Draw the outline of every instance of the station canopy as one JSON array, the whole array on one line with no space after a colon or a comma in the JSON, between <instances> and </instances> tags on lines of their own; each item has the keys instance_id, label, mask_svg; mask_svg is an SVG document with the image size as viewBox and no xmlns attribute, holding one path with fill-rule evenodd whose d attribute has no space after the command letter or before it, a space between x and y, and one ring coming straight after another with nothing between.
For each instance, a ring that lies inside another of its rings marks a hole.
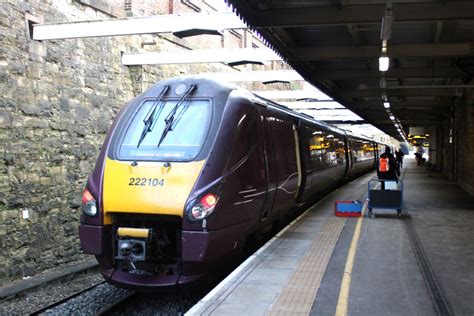
<instances>
[{"instance_id":1,"label":"station canopy","mask_svg":"<svg viewBox=\"0 0 474 316\"><path fill-rule=\"evenodd\" d=\"M248 25L262 36L276 52L304 78L320 90L386 133L400 140L406 136L410 127L432 127L442 125L456 109L456 102L473 89L474 59L474 1L410 0L300 0L296 1L276 0L227 0Z\"/></svg>"}]
</instances>

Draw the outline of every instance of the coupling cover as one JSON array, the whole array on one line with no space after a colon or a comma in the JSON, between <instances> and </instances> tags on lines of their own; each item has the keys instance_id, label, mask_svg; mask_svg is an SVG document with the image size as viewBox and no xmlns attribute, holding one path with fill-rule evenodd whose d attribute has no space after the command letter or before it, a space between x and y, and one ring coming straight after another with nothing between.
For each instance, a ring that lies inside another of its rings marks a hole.
<instances>
[{"instance_id":1,"label":"coupling cover","mask_svg":"<svg viewBox=\"0 0 474 316\"><path fill-rule=\"evenodd\" d=\"M120 237L125 237L142 238L146 239L149 238L150 234L150 229L142 228L133 228L119 227L117 231L117 235Z\"/></svg>"}]
</instances>

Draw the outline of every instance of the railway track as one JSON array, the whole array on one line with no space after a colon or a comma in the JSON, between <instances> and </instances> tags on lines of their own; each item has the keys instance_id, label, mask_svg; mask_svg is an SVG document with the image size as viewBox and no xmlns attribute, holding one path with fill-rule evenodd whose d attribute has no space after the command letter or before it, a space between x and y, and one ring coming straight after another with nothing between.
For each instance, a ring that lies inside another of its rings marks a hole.
<instances>
[{"instance_id":1,"label":"railway track","mask_svg":"<svg viewBox=\"0 0 474 316\"><path fill-rule=\"evenodd\" d=\"M95 288L100 285L105 283L105 281L101 281L103 282L98 283L86 288L76 292L66 297L52 303L46 306L41 307L41 308L31 312L31 315L39 315L51 309L77 297L82 294Z\"/></svg>"},{"instance_id":2,"label":"railway track","mask_svg":"<svg viewBox=\"0 0 474 316\"><path fill-rule=\"evenodd\" d=\"M131 292L131 293L109 305L104 307L95 314L97 316L101 316L110 315L114 312L120 310L122 306L126 305L129 301L130 300L135 298L138 294L137 292Z\"/></svg>"},{"instance_id":3,"label":"railway track","mask_svg":"<svg viewBox=\"0 0 474 316\"><path fill-rule=\"evenodd\" d=\"M25 294L42 288L49 285L53 285L59 282L63 282L65 280L72 279L82 274L92 273L96 270L98 273L99 266L95 261L87 261L68 268L62 271L36 276L21 284L2 287L0 291L0 304Z\"/></svg>"},{"instance_id":4,"label":"railway track","mask_svg":"<svg viewBox=\"0 0 474 316\"><path fill-rule=\"evenodd\" d=\"M53 314L61 313L54 309L63 304L68 305L66 304L74 305L74 299L80 297L80 296L93 291L100 286L107 283L103 281L99 283L86 288L82 290L76 292L70 295L38 309L28 314L31 315L39 315L50 312ZM125 295L108 303L104 303L104 306L97 310L91 309L93 310L88 311L88 314L93 315L110 315L116 311L121 310L122 306L129 304L132 299L139 295L135 292L130 292Z\"/></svg>"}]
</instances>

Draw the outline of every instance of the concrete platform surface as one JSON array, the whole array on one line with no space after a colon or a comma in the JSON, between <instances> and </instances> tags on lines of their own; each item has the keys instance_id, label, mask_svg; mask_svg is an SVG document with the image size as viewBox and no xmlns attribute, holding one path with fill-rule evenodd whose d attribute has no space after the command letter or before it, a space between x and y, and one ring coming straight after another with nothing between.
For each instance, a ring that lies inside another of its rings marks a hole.
<instances>
[{"instance_id":1,"label":"concrete platform surface","mask_svg":"<svg viewBox=\"0 0 474 316\"><path fill-rule=\"evenodd\" d=\"M343 218L334 216L334 200L367 200L367 181L375 176L375 172L365 175L338 189L313 206L248 259L189 311L187 315L430 315L474 315L473 293L474 285L474 199L453 183L437 174L431 174L421 166L416 166L413 160L406 159L402 175L404 186L403 219L397 218L396 211L374 209L374 218Z\"/></svg>"}]
</instances>

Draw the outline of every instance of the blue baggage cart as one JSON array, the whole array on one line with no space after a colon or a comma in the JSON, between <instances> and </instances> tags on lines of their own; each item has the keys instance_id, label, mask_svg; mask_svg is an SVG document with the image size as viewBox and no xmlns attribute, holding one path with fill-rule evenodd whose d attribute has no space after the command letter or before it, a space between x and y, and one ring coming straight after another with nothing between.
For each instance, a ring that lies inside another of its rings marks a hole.
<instances>
[{"instance_id":1,"label":"blue baggage cart","mask_svg":"<svg viewBox=\"0 0 474 316\"><path fill-rule=\"evenodd\" d=\"M401 217L402 213L403 193L403 180L387 180L374 178L369 180L368 187L368 215L370 219L372 216L372 211L374 208L383 209L395 209L397 212L397 217Z\"/></svg>"}]
</instances>

